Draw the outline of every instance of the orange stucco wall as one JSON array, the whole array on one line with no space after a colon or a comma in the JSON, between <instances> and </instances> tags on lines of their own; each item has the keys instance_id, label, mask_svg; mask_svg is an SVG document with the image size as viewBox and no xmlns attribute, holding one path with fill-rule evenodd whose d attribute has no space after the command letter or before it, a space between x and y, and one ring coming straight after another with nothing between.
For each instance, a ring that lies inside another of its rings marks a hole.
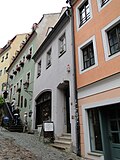
<instances>
[{"instance_id":1,"label":"orange stucco wall","mask_svg":"<svg viewBox=\"0 0 120 160\"><path fill-rule=\"evenodd\" d=\"M113 0L107 5L106 5L99 13L98 8L97 0L91 0L92 6L92 19L87 22L78 32L77 30L76 23L77 25L76 18L76 8L81 1L82 0L78 0L73 7L74 21L74 25L75 43L76 67L77 81L77 88L79 88L92 83L101 79L109 76L116 73L120 72L120 63L119 65L120 60L120 56L114 58L108 61L105 61L105 57L103 48L103 44L101 30L103 28L120 15L120 0ZM96 38L96 43L98 58L98 66L84 73L80 74L79 71L78 52L78 47L82 44L88 39L93 36L94 34Z\"/></svg>"}]
</instances>

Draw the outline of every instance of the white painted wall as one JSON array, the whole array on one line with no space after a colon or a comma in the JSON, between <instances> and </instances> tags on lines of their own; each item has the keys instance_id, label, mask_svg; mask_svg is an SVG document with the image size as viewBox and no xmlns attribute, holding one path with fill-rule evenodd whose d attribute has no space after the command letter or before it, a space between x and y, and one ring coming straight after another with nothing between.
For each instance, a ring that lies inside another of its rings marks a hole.
<instances>
[{"instance_id":1,"label":"white painted wall","mask_svg":"<svg viewBox=\"0 0 120 160\"><path fill-rule=\"evenodd\" d=\"M72 41L71 36L72 38L71 27L71 21L65 26L64 27L47 47L40 57L38 59L35 65L35 75L34 82L33 99L35 100L41 92L48 89L52 91L52 119L54 122L55 130L55 134L56 136L60 136L64 131L64 97L59 89L57 89L58 84L64 82L64 80L68 80L70 84L70 113L71 113L70 117L71 119L72 114L74 118L71 121L71 128L72 142L74 147L76 146L75 123L75 103L74 80L73 61L72 45ZM59 39L62 35L65 31L66 37L66 42L67 46L66 47L66 51L60 58L59 55ZM52 55L51 53L52 61L51 59L52 64L47 70L46 67L46 53L51 47L52 49ZM37 79L37 64L40 60L41 59L42 61L42 66L41 77L40 75ZM33 101L33 129L35 126L35 101ZM67 72L67 67L68 63L70 66L70 72Z\"/></svg>"}]
</instances>

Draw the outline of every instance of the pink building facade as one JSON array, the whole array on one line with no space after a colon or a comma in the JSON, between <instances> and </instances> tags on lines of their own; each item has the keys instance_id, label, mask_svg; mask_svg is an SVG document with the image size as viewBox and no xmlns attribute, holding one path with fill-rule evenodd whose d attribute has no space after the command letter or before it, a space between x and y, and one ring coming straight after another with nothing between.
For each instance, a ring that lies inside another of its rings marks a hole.
<instances>
[{"instance_id":1,"label":"pink building facade","mask_svg":"<svg viewBox=\"0 0 120 160\"><path fill-rule=\"evenodd\" d=\"M71 0L71 3L73 12L74 28L75 50L76 73L77 89L78 105L79 113L80 135L80 156L88 158L94 160L116 160L120 159L120 63L119 65L120 59L120 4L119 0Z\"/></svg>"}]
</instances>

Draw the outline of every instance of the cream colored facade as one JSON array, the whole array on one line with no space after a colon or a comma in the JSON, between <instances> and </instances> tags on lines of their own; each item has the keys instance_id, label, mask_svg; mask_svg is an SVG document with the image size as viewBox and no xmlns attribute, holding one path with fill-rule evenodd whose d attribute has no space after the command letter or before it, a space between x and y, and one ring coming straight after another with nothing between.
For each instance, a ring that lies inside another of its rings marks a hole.
<instances>
[{"instance_id":1,"label":"cream colored facade","mask_svg":"<svg viewBox=\"0 0 120 160\"><path fill-rule=\"evenodd\" d=\"M2 94L2 90L3 92L6 88L6 85L3 84L6 84L7 80L7 75L6 70L9 66L12 61L17 53L18 52L15 52L20 50L20 46L21 44L24 40L26 36L26 32L25 34L19 34L15 36L12 40L8 41L8 43L3 47L1 52L0 55L0 95Z\"/></svg>"}]
</instances>

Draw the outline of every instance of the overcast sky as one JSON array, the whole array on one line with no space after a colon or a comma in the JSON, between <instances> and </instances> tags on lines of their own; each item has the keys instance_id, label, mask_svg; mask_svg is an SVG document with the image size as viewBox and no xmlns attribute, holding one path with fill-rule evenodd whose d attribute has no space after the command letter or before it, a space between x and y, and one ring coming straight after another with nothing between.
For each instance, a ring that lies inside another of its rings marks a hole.
<instances>
[{"instance_id":1,"label":"overcast sky","mask_svg":"<svg viewBox=\"0 0 120 160\"><path fill-rule=\"evenodd\" d=\"M36 22L37 24L41 18L43 14L50 13L56 13L61 11L62 7L67 6L66 1L67 0L0 0L0 48L1 48L11 39L17 34L26 33L31 31L32 24Z\"/></svg>"}]
</instances>

